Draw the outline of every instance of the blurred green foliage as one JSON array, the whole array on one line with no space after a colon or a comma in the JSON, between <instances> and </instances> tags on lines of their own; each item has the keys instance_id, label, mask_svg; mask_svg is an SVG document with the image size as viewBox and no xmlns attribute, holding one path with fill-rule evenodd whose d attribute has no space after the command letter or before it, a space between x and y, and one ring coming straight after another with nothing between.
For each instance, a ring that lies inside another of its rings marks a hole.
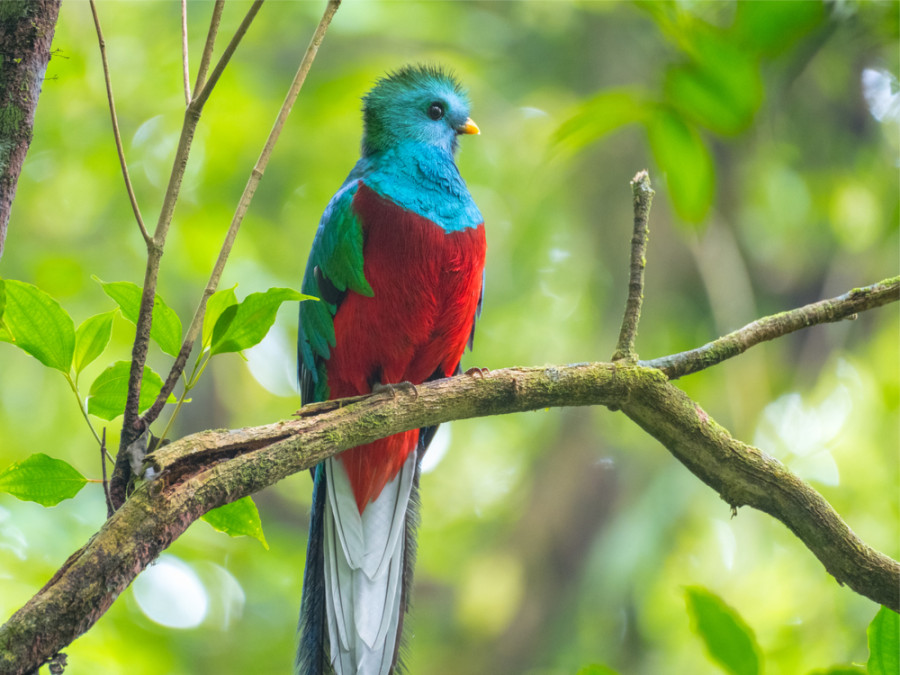
<instances>
[{"instance_id":1,"label":"blurred green foliage","mask_svg":"<svg viewBox=\"0 0 900 675\"><path fill-rule=\"evenodd\" d=\"M487 222L489 248L484 312L466 366L496 367L607 359L613 350L626 290L631 219L630 176L648 166L656 190L639 352L646 359L697 346L756 318L895 275L899 266L898 123L871 115L861 83L863 69L898 73L898 3L537 2L347 3L339 10L251 207L220 285L219 313L235 303L234 284L245 294L297 287L318 218L359 154L359 98L380 74L414 60L447 63L469 87L482 136L464 139L459 165ZM606 410L569 409L447 424L434 443L423 480L423 506L409 661L413 673L573 673L593 662L626 674L717 673L685 610L683 587L703 585L752 625L769 675L793 675L867 660L866 629L877 607L837 584L790 532L767 516L744 509L733 519L727 506L629 421ZM678 383L719 422L811 480L863 539L896 559L900 553L898 307L893 305L837 325L821 326L763 346ZM292 658L311 485L302 474L257 495L268 552L248 537L231 539L197 523L68 651L68 673L286 673ZM64 2L0 269L0 277L34 284L60 302L77 325L111 306L91 276L137 283L143 279L144 249L119 174L88 5ZM211 98L200 123L162 268L159 294L184 323L196 307L237 201L323 6L317 2L267 2ZM125 149L146 222L157 217L183 114L179 3L100 2ZM267 423L288 416L300 404L294 388L296 311L290 302L260 345L210 364L168 438L203 429ZM99 479L98 451L65 380L13 347L0 343L0 470L41 450L70 463L83 475ZM0 494L0 615L9 616L100 526L106 511L98 485L50 510ZM123 310L112 317L110 347L93 362L81 356L85 383L128 354L134 329ZM192 66L196 68L212 4L191 1L188 11ZM238 22L248 2L226 5L222 39ZM148 365L167 373L171 358L154 345ZM168 598L169 612L150 609L144 592ZM116 448L118 430L110 424L108 445Z\"/></svg>"}]
</instances>

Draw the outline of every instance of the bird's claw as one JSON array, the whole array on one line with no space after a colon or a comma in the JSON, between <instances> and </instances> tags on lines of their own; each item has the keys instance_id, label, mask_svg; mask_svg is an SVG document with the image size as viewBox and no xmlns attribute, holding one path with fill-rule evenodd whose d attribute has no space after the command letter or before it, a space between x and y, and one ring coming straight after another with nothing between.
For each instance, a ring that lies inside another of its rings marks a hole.
<instances>
[{"instance_id":1,"label":"bird's claw","mask_svg":"<svg viewBox=\"0 0 900 675\"><path fill-rule=\"evenodd\" d=\"M415 398L418 398L419 393L415 385L407 380L396 384L388 384L376 383L372 388L372 393L379 393L390 392L392 399L396 399L398 388L411 389Z\"/></svg>"},{"instance_id":2,"label":"bird's claw","mask_svg":"<svg viewBox=\"0 0 900 675\"><path fill-rule=\"evenodd\" d=\"M480 379L484 379L486 375L489 375L491 371L487 368L472 367L466 371L465 370L465 374L475 378L476 376Z\"/></svg>"}]
</instances>

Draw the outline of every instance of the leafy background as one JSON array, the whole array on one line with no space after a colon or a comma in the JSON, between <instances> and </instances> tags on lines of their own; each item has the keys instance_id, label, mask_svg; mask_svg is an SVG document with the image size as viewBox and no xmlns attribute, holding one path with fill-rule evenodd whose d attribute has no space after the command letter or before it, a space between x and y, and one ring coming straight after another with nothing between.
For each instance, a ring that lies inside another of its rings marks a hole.
<instances>
[{"instance_id":1,"label":"leafy background","mask_svg":"<svg viewBox=\"0 0 900 675\"><path fill-rule=\"evenodd\" d=\"M875 120L862 92L864 69L898 74L898 3L376 2L344 4L334 23L252 205L221 284L242 297L272 287L297 287L320 212L358 155L360 97L381 73L414 60L448 64L468 86L482 136L464 139L459 165L487 221L489 242L485 309L467 366L499 367L605 359L612 353L624 299L631 212L628 179L647 166L656 187L640 353L645 359L691 348L756 318L895 275L898 268L898 130L897 117ZM767 673L788 675L867 661L866 628L878 607L836 584L785 527L749 509L732 518L727 505L627 420L602 409L569 409L452 423L436 439L425 476L409 670L418 673L574 673L587 664L603 664L622 673L718 673L723 667L695 634L704 600L719 595L753 633ZM734 434L778 457L820 489L862 538L895 558L900 554L898 309L895 305L837 325L816 328L757 349L679 384ZM309 476L298 475L256 496L269 550L250 537L229 538L198 522L131 586L92 631L69 647L70 673L151 673L286 672L292 658L310 495ZM119 175L88 4L64 2L28 156L15 203L0 276L33 283L56 298L78 323L117 306L94 280L142 282L143 249ZM265 5L204 112L166 253L158 292L185 323L193 311L239 196L322 7L320 2L278 2ZM126 150L146 221L155 222L181 120L179 3L100 2ZM207 428L255 425L286 417L299 406L294 381L295 304L287 303L261 346L215 359L176 422L175 436ZM63 378L10 346L0 346L0 469L40 451L68 462L89 478L99 478L98 451ZM0 494L0 614L7 616L27 600L102 522L105 512L100 488L94 483L51 510ZM111 347L82 373L86 383L128 354L134 326L116 314ZM188 12L194 68L212 4L192 1ZM228 2L223 30L236 25L248 3ZM166 373L170 358L154 346L149 364ZM111 446L117 446L116 422L107 427Z\"/></svg>"}]
</instances>

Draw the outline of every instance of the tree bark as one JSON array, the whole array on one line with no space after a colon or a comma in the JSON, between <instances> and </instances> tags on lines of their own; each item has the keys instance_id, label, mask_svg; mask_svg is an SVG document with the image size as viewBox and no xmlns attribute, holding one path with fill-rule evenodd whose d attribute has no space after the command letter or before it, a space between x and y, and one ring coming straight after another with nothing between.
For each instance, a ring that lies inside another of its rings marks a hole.
<instances>
[{"instance_id":1,"label":"tree bark","mask_svg":"<svg viewBox=\"0 0 900 675\"><path fill-rule=\"evenodd\" d=\"M11 208L22 166L31 140L35 112L50 55L50 51L61 0L4 0L0 5L0 258L3 253Z\"/></svg>"}]
</instances>

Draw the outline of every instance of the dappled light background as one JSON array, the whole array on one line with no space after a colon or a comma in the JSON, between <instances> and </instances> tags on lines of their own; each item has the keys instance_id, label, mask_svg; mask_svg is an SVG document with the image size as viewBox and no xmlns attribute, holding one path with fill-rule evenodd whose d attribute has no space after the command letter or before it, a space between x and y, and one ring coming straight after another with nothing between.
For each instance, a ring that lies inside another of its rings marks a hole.
<instances>
[{"instance_id":1,"label":"dappled light background","mask_svg":"<svg viewBox=\"0 0 900 675\"><path fill-rule=\"evenodd\" d=\"M246 218L220 287L236 286L237 297L278 285L297 288L320 213L359 155L360 97L383 72L413 61L450 66L469 89L481 135L462 139L459 166L486 220L489 245L484 310L466 366L496 368L609 359L625 299L632 214L629 179L646 166L656 189L638 353L648 359L698 346L752 320L897 275L899 121L898 3L835 3L348 2L339 10ZM553 410L445 424L427 459L409 656L410 672L435 674L518 673L561 675L598 662L628 674L719 673L690 627L684 587L704 585L738 610L757 635L770 675L790 675L867 659L865 628L878 607L835 582L786 528L762 513L731 508L625 417L599 408ZM775 456L820 490L865 541L895 558L900 554L898 487L898 308L895 304L847 322L807 329L678 383L731 433ZM311 487L304 473L256 495L269 548L250 538L229 538L199 521L126 591L94 629L68 647L69 673L287 673L293 657ZM16 196L0 276L34 283L59 300L77 322L114 306L93 279L142 283L144 250L120 177L88 3L63 3L29 153ZM265 4L204 111L163 261L159 293L186 323L192 315L239 197L324 4L304 1ZM99 2L126 153L146 222L156 222L183 114L179 2ZM285 305L268 339L245 354L217 356L176 423L175 437L208 428L259 425L288 417L301 404L295 386L296 305ZM11 346L0 344L0 468L40 451L70 462L89 478L100 478L98 451L64 379ZM0 612L5 620L101 525L106 513L99 485L90 484L74 499L48 510L0 493ZM81 376L87 384L113 361L129 358L133 325L117 316L110 349ZM192 73L196 70L212 3L188 3ZM222 46L249 3L228 2L223 19ZM171 360L153 346L149 365L166 373ZM111 447L119 441L116 421L107 427Z\"/></svg>"}]
</instances>

